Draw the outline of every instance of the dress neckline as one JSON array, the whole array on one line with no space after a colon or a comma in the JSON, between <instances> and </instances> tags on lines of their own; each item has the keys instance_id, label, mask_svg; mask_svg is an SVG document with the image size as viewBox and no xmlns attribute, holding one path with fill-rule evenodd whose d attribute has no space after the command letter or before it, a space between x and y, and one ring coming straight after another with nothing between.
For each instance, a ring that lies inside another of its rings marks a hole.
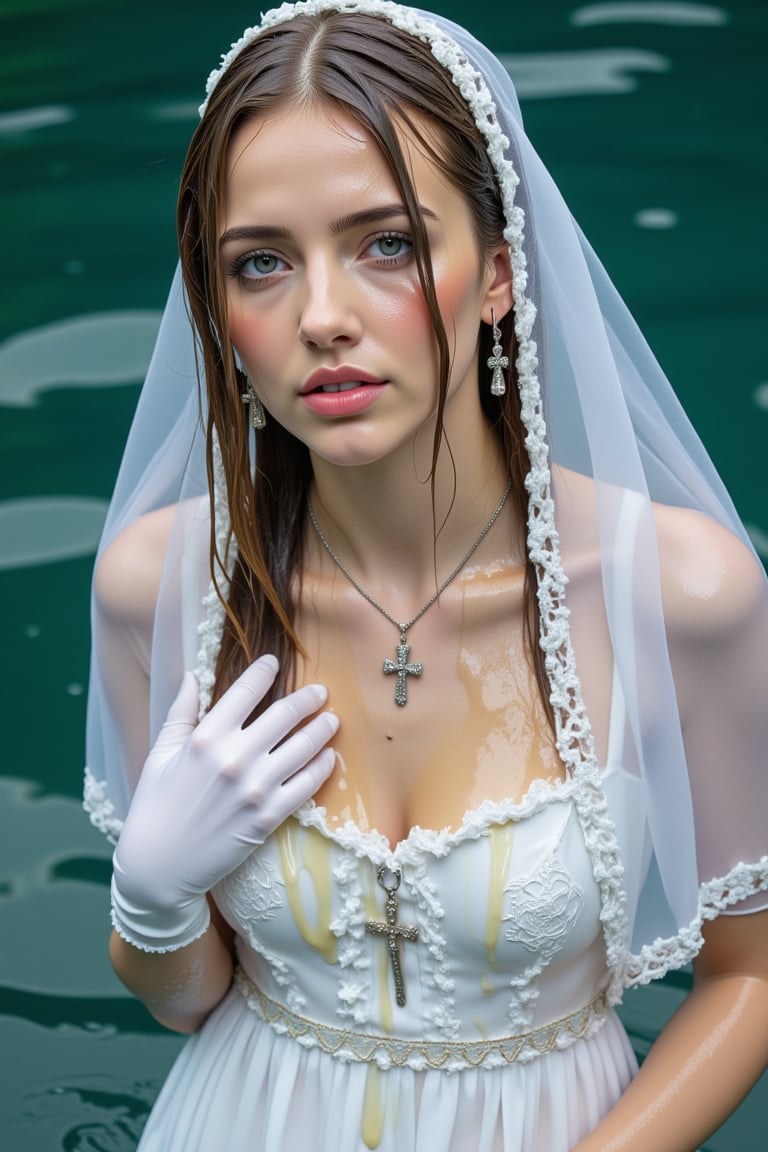
<instances>
[{"instance_id":1,"label":"dress neckline","mask_svg":"<svg viewBox=\"0 0 768 1152\"><path fill-rule=\"evenodd\" d=\"M359 857L366 857L377 867L384 865L396 867L402 864L412 864L428 855L439 858L447 855L464 841L478 839L486 835L491 827L527 819L554 802L571 802L580 782L578 772L555 781L539 778L534 780L520 799L484 800L480 805L466 810L458 825L435 829L415 825L393 846L385 835L375 828L364 830L350 819L334 828L329 823L326 809L310 798L293 814L300 826L315 829L327 840Z\"/></svg>"},{"instance_id":2,"label":"dress neckline","mask_svg":"<svg viewBox=\"0 0 768 1152\"><path fill-rule=\"evenodd\" d=\"M429 855L443 857L465 840L477 839L487 834L489 827L524 820L553 802L571 802L585 776L597 782L600 791L606 779L620 768L626 718L626 705L618 673L614 666L612 682L607 751L605 765L597 769L584 759L578 761L571 772L556 780L535 778L518 799L504 798L498 801L484 800L477 806L466 810L457 826L450 825L441 829L425 828L418 824L411 826L405 836L392 845L388 837L376 828L364 830L351 819L332 827L328 820L327 809L310 797L293 815L301 826L315 828L325 839L358 856L367 858L378 867L382 864L393 865Z\"/></svg>"}]
</instances>

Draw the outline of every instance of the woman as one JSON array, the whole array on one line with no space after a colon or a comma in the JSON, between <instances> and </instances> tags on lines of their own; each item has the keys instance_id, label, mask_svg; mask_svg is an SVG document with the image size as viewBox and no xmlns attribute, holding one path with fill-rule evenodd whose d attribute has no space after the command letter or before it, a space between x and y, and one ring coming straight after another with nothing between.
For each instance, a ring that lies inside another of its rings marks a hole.
<instances>
[{"instance_id":1,"label":"woman","mask_svg":"<svg viewBox=\"0 0 768 1152\"><path fill-rule=\"evenodd\" d=\"M112 959L121 978L167 1026L192 1033L149 1119L141 1149L318 1149L693 1150L729 1114L766 1064L768 1025L763 684L768 620L765 580L726 494L656 364L525 137L510 80L488 52L450 22L376 0L347 4L322 1L280 7L243 35L214 75L181 182L179 229L184 290L174 286L128 447L96 571L87 805L96 824L119 840L114 858ZM695 986L639 1072L614 1009L622 990L694 960ZM204 380L204 432L197 424L196 366Z\"/></svg>"}]
</instances>

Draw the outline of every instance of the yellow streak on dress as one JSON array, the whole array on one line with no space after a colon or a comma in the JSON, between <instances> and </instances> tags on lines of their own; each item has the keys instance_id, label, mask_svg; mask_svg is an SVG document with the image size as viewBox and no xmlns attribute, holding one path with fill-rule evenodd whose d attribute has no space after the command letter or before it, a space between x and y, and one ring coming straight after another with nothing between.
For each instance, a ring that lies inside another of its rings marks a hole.
<instances>
[{"instance_id":1,"label":"yellow streak on dress","mask_svg":"<svg viewBox=\"0 0 768 1152\"><path fill-rule=\"evenodd\" d=\"M335 963L337 958L337 940L330 927L332 912L332 900L331 843L314 828L302 828L294 819L288 818L276 832L279 848L283 875L290 908L299 932L309 945L317 951L328 965ZM301 871L306 871L314 888L316 900L316 923L310 923L302 902L300 886Z\"/></svg>"},{"instance_id":2,"label":"yellow streak on dress","mask_svg":"<svg viewBox=\"0 0 768 1152\"><path fill-rule=\"evenodd\" d=\"M361 1136L366 1148L373 1150L379 1147L383 1133L385 1117L382 1095L382 1073L377 1064L370 1062L367 1067L361 1128Z\"/></svg>"},{"instance_id":3,"label":"yellow streak on dress","mask_svg":"<svg viewBox=\"0 0 768 1152\"><path fill-rule=\"evenodd\" d=\"M503 898L508 876L510 859L514 836L514 825L510 823L505 825L492 825L489 829L489 847L490 855L488 901L486 919L485 941L491 968L495 970L497 966L496 949L503 912Z\"/></svg>"}]
</instances>

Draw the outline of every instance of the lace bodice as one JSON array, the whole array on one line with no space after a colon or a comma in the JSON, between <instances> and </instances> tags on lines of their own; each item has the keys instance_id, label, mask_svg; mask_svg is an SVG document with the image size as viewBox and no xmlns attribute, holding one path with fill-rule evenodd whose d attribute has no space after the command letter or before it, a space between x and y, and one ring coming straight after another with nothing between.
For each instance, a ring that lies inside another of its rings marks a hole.
<instances>
[{"instance_id":1,"label":"lace bodice","mask_svg":"<svg viewBox=\"0 0 768 1152\"><path fill-rule=\"evenodd\" d=\"M601 922L601 897L570 784L535 786L521 804L487 804L467 814L459 830L438 832L416 828L393 849L378 832L363 833L351 823L332 833L322 810L309 803L215 889L216 902L239 935L239 958L244 972L268 999L297 1015L341 1031L448 1042L485 1041L528 1033L582 1008L604 992L608 982ZM366 922L384 925L386 892L376 877L380 866L399 876L397 924L418 928L417 940L399 940L399 955L406 1004L398 1005L386 934L366 930ZM305 1033L304 1044L322 1043L316 1030ZM385 1065L389 1057L385 1043L375 1057ZM556 1036L557 1045L566 1044L568 1036ZM494 1063L491 1050L483 1061Z\"/></svg>"}]
</instances>

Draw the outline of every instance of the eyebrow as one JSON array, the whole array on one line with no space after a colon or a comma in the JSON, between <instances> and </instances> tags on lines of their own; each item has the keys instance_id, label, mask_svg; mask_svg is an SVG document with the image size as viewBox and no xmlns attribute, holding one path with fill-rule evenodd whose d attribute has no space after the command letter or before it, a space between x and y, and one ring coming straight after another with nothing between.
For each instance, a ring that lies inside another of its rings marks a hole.
<instances>
[{"instance_id":1,"label":"eyebrow","mask_svg":"<svg viewBox=\"0 0 768 1152\"><path fill-rule=\"evenodd\" d=\"M330 226L330 233L337 235L357 227L379 222L397 216L407 216L407 211L402 204L390 204L346 215L334 221ZM291 234L289 230L283 227L266 225L255 225L229 229L221 237L219 241L220 248L228 242L245 240L254 241L273 239L290 239ZM424 206L419 204L419 210L424 217L437 220L436 214Z\"/></svg>"}]
</instances>

